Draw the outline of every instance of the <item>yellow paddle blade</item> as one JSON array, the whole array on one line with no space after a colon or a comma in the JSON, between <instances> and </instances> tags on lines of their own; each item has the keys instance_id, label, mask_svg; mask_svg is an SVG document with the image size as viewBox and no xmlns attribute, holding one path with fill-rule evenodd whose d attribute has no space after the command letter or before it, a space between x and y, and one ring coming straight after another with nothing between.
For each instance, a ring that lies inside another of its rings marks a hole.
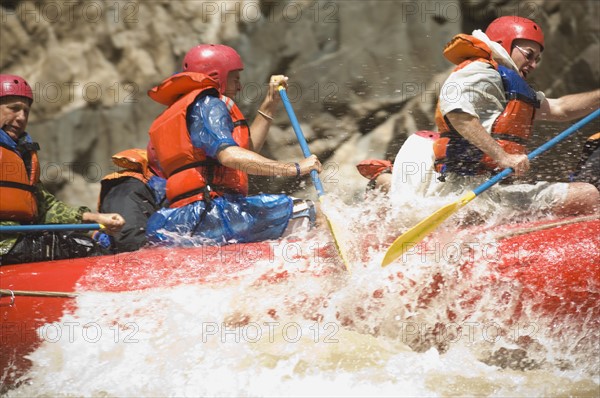
<instances>
[{"instance_id":1,"label":"yellow paddle blade","mask_svg":"<svg viewBox=\"0 0 600 398\"><path fill-rule=\"evenodd\" d=\"M344 253L346 253L346 249L342 247L338 238L341 234L338 226L331 222L330 218L323 212L322 212L324 216L327 221L328 227L333 238L334 243L339 255L347 270L347 271L351 273L351 269L350 264ZM323 205L325 201L325 195L319 196L319 200Z\"/></svg>"},{"instance_id":2,"label":"yellow paddle blade","mask_svg":"<svg viewBox=\"0 0 600 398\"><path fill-rule=\"evenodd\" d=\"M470 192L457 201L443 207L438 210L434 213L423 220L396 239L388 249L382 262L382 267L389 265L407 251L413 247L431 232L437 228L441 224L449 217L477 196L474 192Z\"/></svg>"}]
</instances>

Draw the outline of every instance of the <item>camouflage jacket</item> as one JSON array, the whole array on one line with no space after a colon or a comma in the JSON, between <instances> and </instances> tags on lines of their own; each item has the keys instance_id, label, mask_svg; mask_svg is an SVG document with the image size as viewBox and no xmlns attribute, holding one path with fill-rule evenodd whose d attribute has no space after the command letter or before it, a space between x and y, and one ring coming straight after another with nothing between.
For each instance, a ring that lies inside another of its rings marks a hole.
<instances>
[{"instance_id":1,"label":"camouflage jacket","mask_svg":"<svg viewBox=\"0 0 600 398\"><path fill-rule=\"evenodd\" d=\"M86 207L72 207L57 199L56 197L46 190L42 183L36 184L36 197L38 205L38 217L35 224L48 224L81 223L83 213L92 211ZM4 234L0 236L0 255L4 255L9 252L16 242L18 238L18 234ZM0 225L19 225L19 223L11 221L0 221Z\"/></svg>"}]
</instances>

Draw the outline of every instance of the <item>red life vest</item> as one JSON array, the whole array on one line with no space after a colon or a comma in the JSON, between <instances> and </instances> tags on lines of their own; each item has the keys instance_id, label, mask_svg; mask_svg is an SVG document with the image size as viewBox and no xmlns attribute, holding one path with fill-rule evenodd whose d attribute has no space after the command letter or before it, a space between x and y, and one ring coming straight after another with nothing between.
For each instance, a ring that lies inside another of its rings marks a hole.
<instances>
[{"instance_id":1,"label":"red life vest","mask_svg":"<svg viewBox=\"0 0 600 398\"><path fill-rule=\"evenodd\" d=\"M391 172L393 168L393 164L390 160L370 159L362 161L356 166L360 174L364 177L370 180L376 179L380 175L385 172Z\"/></svg>"},{"instance_id":2,"label":"red life vest","mask_svg":"<svg viewBox=\"0 0 600 398\"><path fill-rule=\"evenodd\" d=\"M39 183L40 173L40 168L37 153L39 149L39 144L30 142L18 145L23 147L21 154L30 158L30 169L27 168L24 160L14 149L4 145L0 146L0 221L32 222L38 217L38 206L35 191L35 184Z\"/></svg>"},{"instance_id":3,"label":"red life vest","mask_svg":"<svg viewBox=\"0 0 600 398\"><path fill-rule=\"evenodd\" d=\"M171 207L180 207L198 200L202 200L207 192L212 196L220 196L226 193L248 194L248 175L244 172L223 166L215 159L208 157L204 151L193 146L187 127L186 118L187 109L200 93L209 90L218 90L218 84L208 76L192 72L183 72L168 78L158 86L149 91L148 95L156 101L169 106L152 124L149 134L161 167L167 178L166 193ZM232 137L241 148L249 149L250 145L249 129L243 115L235 103L226 97L221 97L228 107L234 126Z\"/></svg>"},{"instance_id":4,"label":"red life vest","mask_svg":"<svg viewBox=\"0 0 600 398\"><path fill-rule=\"evenodd\" d=\"M472 62L478 61L487 63L500 72L508 101L502 113L497 117L492 126L491 135L508 154L526 154L526 144L531 132L536 109L539 105L536 94L516 72L499 65L492 58L492 51L484 42L470 35L458 34L446 46L444 50L444 56L452 62L458 65L453 71L460 70ZM458 133L450 124L447 118L440 113L439 102L436 111L435 120L441 137L434 143L434 152L436 160L436 170L440 172L453 171L462 174L477 174L496 169L498 164L490 157L471 144Z\"/></svg>"}]
</instances>

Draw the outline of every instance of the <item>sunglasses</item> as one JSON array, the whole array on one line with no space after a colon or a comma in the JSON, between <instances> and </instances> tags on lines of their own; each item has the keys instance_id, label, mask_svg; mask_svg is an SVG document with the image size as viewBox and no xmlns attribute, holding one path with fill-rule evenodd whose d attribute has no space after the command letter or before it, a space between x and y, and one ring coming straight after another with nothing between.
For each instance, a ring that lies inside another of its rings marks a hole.
<instances>
[{"instance_id":1,"label":"sunglasses","mask_svg":"<svg viewBox=\"0 0 600 398\"><path fill-rule=\"evenodd\" d=\"M515 45L514 47L518 49L527 60L530 64L534 62L538 65L541 61L541 53L536 56L534 51L527 50L522 48L519 46Z\"/></svg>"}]
</instances>

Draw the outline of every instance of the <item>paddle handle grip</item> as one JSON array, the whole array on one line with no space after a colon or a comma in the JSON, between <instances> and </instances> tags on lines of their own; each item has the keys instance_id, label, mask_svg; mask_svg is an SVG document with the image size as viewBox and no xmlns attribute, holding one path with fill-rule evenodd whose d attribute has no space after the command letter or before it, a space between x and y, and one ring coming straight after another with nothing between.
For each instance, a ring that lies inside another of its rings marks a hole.
<instances>
[{"instance_id":1,"label":"paddle handle grip","mask_svg":"<svg viewBox=\"0 0 600 398\"><path fill-rule=\"evenodd\" d=\"M0 226L0 233L16 233L33 232L56 231L73 231L77 230L81 231L98 230L104 227L100 224L43 224L39 225L24 225L4 226Z\"/></svg>"},{"instance_id":2,"label":"paddle handle grip","mask_svg":"<svg viewBox=\"0 0 600 398\"><path fill-rule=\"evenodd\" d=\"M597 109L552 139L548 141L527 155L528 159L532 160L541 154L545 152L574 133L579 129L598 117L600 114L600 109ZM511 168L507 168L473 190L474 194L478 195L508 176L515 171Z\"/></svg>"},{"instance_id":3,"label":"paddle handle grip","mask_svg":"<svg viewBox=\"0 0 600 398\"><path fill-rule=\"evenodd\" d=\"M306 140L302 131L299 123L297 119L286 91L284 87L280 86L278 89L283 103L292 125L293 129L295 133L302 150L304 157L307 158L311 156L311 153ZM319 197L324 195L324 190L320 179L318 174L316 170L312 170L310 174L314 185Z\"/></svg>"}]
</instances>

